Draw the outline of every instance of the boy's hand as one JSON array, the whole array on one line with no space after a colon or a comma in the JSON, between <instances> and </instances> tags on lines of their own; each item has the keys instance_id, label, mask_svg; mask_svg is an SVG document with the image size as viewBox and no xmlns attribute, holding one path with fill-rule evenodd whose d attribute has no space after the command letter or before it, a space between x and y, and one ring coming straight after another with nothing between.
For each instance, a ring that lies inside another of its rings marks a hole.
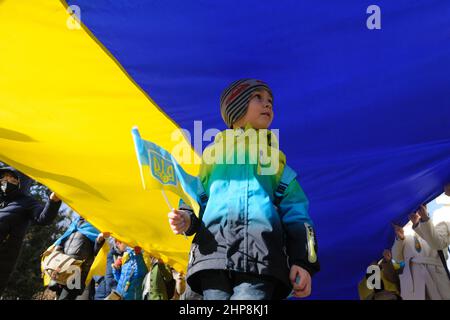
<instances>
[{"instance_id":1,"label":"boy's hand","mask_svg":"<svg viewBox=\"0 0 450 320\"><path fill-rule=\"evenodd\" d=\"M290 271L290 275L289 277L293 288L292 295L295 297L301 298L309 296L311 293L311 283L312 281L309 272L297 265L292 265ZM298 283L295 280L299 278L300 279Z\"/></svg>"},{"instance_id":2,"label":"boy's hand","mask_svg":"<svg viewBox=\"0 0 450 320\"><path fill-rule=\"evenodd\" d=\"M181 234L185 232L189 229L191 223L191 219L189 214L187 211L183 210L178 210L174 209L174 210L168 213L169 223L173 232L176 234Z\"/></svg>"}]
</instances>

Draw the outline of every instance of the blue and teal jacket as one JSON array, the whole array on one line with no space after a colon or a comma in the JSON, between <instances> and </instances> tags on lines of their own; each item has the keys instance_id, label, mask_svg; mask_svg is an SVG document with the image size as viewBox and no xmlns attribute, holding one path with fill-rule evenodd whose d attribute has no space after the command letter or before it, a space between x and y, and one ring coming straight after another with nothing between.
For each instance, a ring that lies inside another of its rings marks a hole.
<instances>
[{"instance_id":1,"label":"blue and teal jacket","mask_svg":"<svg viewBox=\"0 0 450 320\"><path fill-rule=\"evenodd\" d=\"M296 173L287 166L284 154L280 151L277 157L273 156L272 163L268 165L267 155L274 155L278 147L278 141L273 133L267 130L256 130L260 138L243 145L253 129L248 126L244 129L228 129L218 134L213 144L207 147L203 153L200 177L207 199L198 217L191 211L191 225L186 235L195 235L191 248L187 276L187 280L192 289L201 294L200 279L202 270L217 269L271 276L279 280L280 297L288 295L291 289L289 278L289 269L293 264L303 267L312 275L320 270L317 255L317 244L313 223L308 213L308 199L296 179ZM237 162L237 154L244 145L246 161ZM251 155L256 149L257 161L251 161ZM191 209L181 200L180 209ZM262 171L270 166L276 169Z\"/></svg>"},{"instance_id":2,"label":"blue and teal jacket","mask_svg":"<svg viewBox=\"0 0 450 320\"><path fill-rule=\"evenodd\" d=\"M127 251L123 254L122 259L122 265L120 269L113 268L113 272L114 278L117 282L116 291L121 295L124 300L142 300L142 291L143 293L142 284L144 278L148 271L148 269L144 261L142 254L136 254L132 248L127 248Z\"/></svg>"}]
</instances>

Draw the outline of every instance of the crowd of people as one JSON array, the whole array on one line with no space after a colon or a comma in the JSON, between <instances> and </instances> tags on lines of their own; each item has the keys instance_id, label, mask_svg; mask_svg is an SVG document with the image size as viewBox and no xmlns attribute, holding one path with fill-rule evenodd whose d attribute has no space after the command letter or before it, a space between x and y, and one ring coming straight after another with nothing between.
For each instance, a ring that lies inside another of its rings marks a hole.
<instances>
[{"instance_id":1,"label":"crowd of people","mask_svg":"<svg viewBox=\"0 0 450 320\"><path fill-rule=\"evenodd\" d=\"M442 206L433 212L431 217L425 205L421 205L417 211L409 215L409 222L404 226L393 224L395 235L395 240L391 250L385 250L382 260L371 263L380 267L381 273L381 284L379 288L368 289L367 282L369 275L360 282L359 287L360 298L370 300L450 300L450 274L447 261L449 256L450 236L450 183L444 186L444 193L436 199L436 203Z\"/></svg>"},{"instance_id":2,"label":"crowd of people","mask_svg":"<svg viewBox=\"0 0 450 320\"><path fill-rule=\"evenodd\" d=\"M185 280L183 274L178 272L162 261L145 253L140 247L131 247L117 239L112 238L110 232L100 232L82 217L78 217L71 224L64 235L55 242L43 256L43 271L50 275L49 289L56 292L57 300L163 300L180 299L185 290ZM90 280L89 272L97 255L103 246L107 246L107 255L104 275L94 275ZM81 267L79 286L74 288L70 288L70 282L62 270L66 270L69 277L72 271L63 266L68 263ZM53 252L60 253L61 258L52 257ZM67 261L66 256L74 259ZM56 271L54 278L51 274Z\"/></svg>"},{"instance_id":3,"label":"crowd of people","mask_svg":"<svg viewBox=\"0 0 450 320\"><path fill-rule=\"evenodd\" d=\"M139 247L131 248L118 240L112 238L108 232L101 233L91 224L79 215L68 227L65 233L43 254L43 275L50 277L47 285L48 289L55 292L56 299L63 300L94 300L113 299L136 300L160 300L179 299L184 292L185 280L183 275L161 261L145 254ZM29 185L27 177L12 167L0 168L1 189L0 197L0 295L4 290L10 276L16 265L21 249L22 243L30 225L49 225L54 221L61 206L61 200L52 192L48 201L44 206L25 191ZM106 274L88 279L88 275L95 258L103 246L107 246ZM77 280L78 286L73 287L67 284L68 277L73 274L73 269L68 268L79 267L80 272Z\"/></svg>"}]
</instances>

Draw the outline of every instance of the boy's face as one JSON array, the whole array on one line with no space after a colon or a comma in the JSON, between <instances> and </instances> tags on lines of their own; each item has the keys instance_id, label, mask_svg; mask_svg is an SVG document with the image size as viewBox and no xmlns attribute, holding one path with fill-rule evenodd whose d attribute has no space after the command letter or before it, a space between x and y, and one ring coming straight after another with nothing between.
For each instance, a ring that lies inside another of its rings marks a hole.
<instances>
[{"instance_id":1,"label":"boy's face","mask_svg":"<svg viewBox=\"0 0 450 320\"><path fill-rule=\"evenodd\" d=\"M272 96L265 90L261 90L259 91L254 91L250 97L249 101L249 105L246 114L240 119L233 124L233 128L242 127L249 123L254 129L267 129L270 125L273 119L274 114L272 107Z\"/></svg>"}]
</instances>

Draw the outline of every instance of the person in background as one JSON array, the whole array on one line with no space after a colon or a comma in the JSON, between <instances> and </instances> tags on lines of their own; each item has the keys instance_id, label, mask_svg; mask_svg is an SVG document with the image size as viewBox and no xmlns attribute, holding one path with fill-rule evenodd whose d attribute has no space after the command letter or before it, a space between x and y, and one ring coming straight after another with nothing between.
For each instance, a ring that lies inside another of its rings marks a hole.
<instances>
[{"instance_id":1,"label":"person in background","mask_svg":"<svg viewBox=\"0 0 450 320\"><path fill-rule=\"evenodd\" d=\"M398 275L401 271L400 265L394 261L390 250L387 249L383 251L383 258L379 261L374 261L369 265L379 267L381 278L379 284L381 286L371 289L368 285L368 281L373 274L372 271L366 274L366 276L359 282L358 289L359 295L361 300L401 300L400 291L400 283Z\"/></svg>"},{"instance_id":2,"label":"person in background","mask_svg":"<svg viewBox=\"0 0 450 320\"><path fill-rule=\"evenodd\" d=\"M143 300L171 300L175 293L176 285L176 281L173 277L172 270L169 265L165 264L162 260L152 257L151 260L151 267L149 272L146 276L144 280L144 285Z\"/></svg>"},{"instance_id":3,"label":"person in background","mask_svg":"<svg viewBox=\"0 0 450 320\"><path fill-rule=\"evenodd\" d=\"M176 282L175 288L175 292L173 297L172 300L180 300L182 296L186 289L186 283L185 276L183 272L178 272L174 269L172 269L172 275Z\"/></svg>"},{"instance_id":4,"label":"person in background","mask_svg":"<svg viewBox=\"0 0 450 320\"><path fill-rule=\"evenodd\" d=\"M82 260L81 273L80 288L76 288L70 289L66 286L58 285L58 289L55 291L59 291L58 298L60 300L89 300L92 288L90 285L86 287L85 283L91 267L96 255L104 244L105 240L105 235L101 234L96 228L82 217L78 216L72 223L63 235L56 241L54 250L58 250L67 255L77 260Z\"/></svg>"},{"instance_id":5,"label":"person in background","mask_svg":"<svg viewBox=\"0 0 450 320\"><path fill-rule=\"evenodd\" d=\"M94 300L104 300L112 291L116 289L117 285L117 282L114 277L113 272L113 265L116 261L121 259L123 252L119 251L115 241L111 241L112 244L107 256L106 269L105 276L99 276L101 277L96 276L94 277L95 283L95 295Z\"/></svg>"},{"instance_id":6,"label":"person in background","mask_svg":"<svg viewBox=\"0 0 450 320\"><path fill-rule=\"evenodd\" d=\"M139 247L131 248L121 241L116 240L116 245L119 252L123 253L122 257L117 259L112 266L114 278L117 282L117 288L112 292L116 292L123 300L142 300L142 285L144 278L148 271L148 269L143 258L141 248Z\"/></svg>"},{"instance_id":7,"label":"person in background","mask_svg":"<svg viewBox=\"0 0 450 320\"><path fill-rule=\"evenodd\" d=\"M425 228L431 225L425 217L426 213L426 208L422 205L421 208L409 216L410 222L403 228L394 224L396 239L392 248L392 252L393 258L397 261L404 261L405 265L403 272L400 276L401 291L401 295L404 300L435 300L450 299L449 281L437 250L430 245L419 233L424 234L419 220L424 218Z\"/></svg>"},{"instance_id":8,"label":"person in background","mask_svg":"<svg viewBox=\"0 0 450 320\"><path fill-rule=\"evenodd\" d=\"M61 205L61 201L55 193L51 193L49 200L45 206L28 194L26 188L28 178L20 173L15 169L11 167L0 168L0 296L5 288L9 278L15 267L20 253L25 235L30 225L34 224L43 226L51 224L57 216L59 209Z\"/></svg>"},{"instance_id":9,"label":"person in background","mask_svg":"<svg viewBox=\"0 0 450 320\"><path fill-rule=\"evenodd\" d=\"M447 184L444 188L445 193L438 198L443 204L442 208L435 211L431 220L425 205L420 206L419 210L410 216L411 221L413 224L413 228L417 235L426 242L433 252L434 271L431 277L435 285L430 288L429 296L435 299L450 300L450 275L447 264L448 254L448 248L450 244L450 184Z\"/></svg>"}]
</instances>

